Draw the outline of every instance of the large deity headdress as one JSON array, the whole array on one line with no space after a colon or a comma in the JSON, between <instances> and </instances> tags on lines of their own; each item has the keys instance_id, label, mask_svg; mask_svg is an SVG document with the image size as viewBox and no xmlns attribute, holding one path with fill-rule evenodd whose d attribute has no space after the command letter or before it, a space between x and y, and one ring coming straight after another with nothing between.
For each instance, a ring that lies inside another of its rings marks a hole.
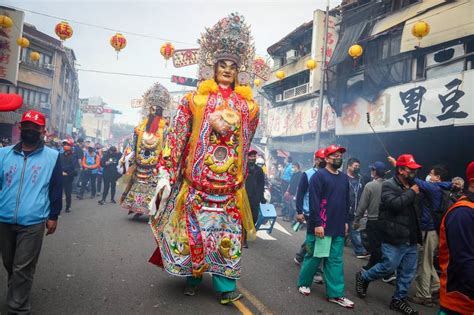
<instances>
[{"instance_id":1,"label":"large deity headdress","mask_svg":"<svg viewBox=\"0 0 474 315\"><path fill-rule=\"evenodd\" d=\"M239 84L246 85L250 82L255 51L253 40L250 31L250 27L244 22L244 17L237 13L233 13L222 19L211 28L207 28L198 41L200 46L198 64L199 62L199 78L205 80L214 78L214 67L217 62L221 60L229 60L235 62L238 67L238 75L237 79Z\"/></svg>"},{"instance_id":2,"label":"large deity headdress","mask_svg":"<svg viewBox=\"0 0 474 315\"><path fill-rule=\"evenodd\" d=\"M159 83L155 83L151 88L146 91L142 97L143 101L143 107L147 109L153 106L161 107L164 110L169 108L170 101L171 99L170 95L168 91L164 86Z\"/></svg>"}]
</instances>

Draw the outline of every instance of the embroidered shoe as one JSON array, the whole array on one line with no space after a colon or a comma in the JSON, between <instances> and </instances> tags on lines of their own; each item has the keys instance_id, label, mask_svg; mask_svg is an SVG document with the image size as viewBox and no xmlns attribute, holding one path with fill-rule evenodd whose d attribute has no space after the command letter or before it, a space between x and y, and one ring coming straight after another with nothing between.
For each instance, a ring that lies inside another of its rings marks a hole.
<instances>
[{"instance_id":1,"label":"embroidered shoe","mask_svg":"<svg viewBox=\"0 0 474 315\"><path fill-rule=\"evenodd\" d=\"M356 273L356 279L355 283L356 291L357 295L361 298L365 298L367 294L367 290L368 288L369 282L365 281L362 277L362 271L361 273L360 271Z\"/></svg>"},{"instance_id":2,"label":"embroidered shoe","mask_svg":"<svg viewBox=\"0 0 474 315\"><path fill-rule=\"evenodd\" d=\"M402 299L392 299L391 303L390 304L390 309L395 310L401 313L411 315L418 315L418 311L417 311L411 307L411 306L406 300Z\"/></svg>"},{"instance_id":3,"label":"embroidered shoe","mask_svg":"<svg viewBox=\"0 0 474 315\"><path fill-rule=\"evenodd\" d=\"M234 291L230 292L226 292L222 293L221 297L220 304L225 305L226 305L232 302L239 300L243 298L243 295Z\"/></svg>"},{"instance_id":4,"label":"embroidered shoe","mask_svg":"<svg viewBox=\"0 0 474 315\"><path fill-rule=\"evenodd\" d=\"M306 296L310 295L311 291L310 287L302 286L298 288L299 293L305 296Z\"/></svg>"},{"instance_id":5,"label":"embroidered shoe","mask_svg":"<svg viewBox=\"0 0 474 315\"><path fill-rule=\"evenodd\" d=\"M355 307L355 304L350 300L345 297L339 297L337 298L328 298L328 300L329 302L337 304L345 308L352 309Z\"/></svg>"}]
</instances>

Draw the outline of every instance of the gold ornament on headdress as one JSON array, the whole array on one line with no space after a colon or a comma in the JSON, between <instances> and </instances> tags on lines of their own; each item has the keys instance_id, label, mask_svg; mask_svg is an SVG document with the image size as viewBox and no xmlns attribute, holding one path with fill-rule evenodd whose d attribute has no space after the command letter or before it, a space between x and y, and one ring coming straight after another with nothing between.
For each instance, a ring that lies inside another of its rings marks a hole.
<instances>
[{"instance_id":1,"label":"gold ornament on headdress","mask_svg":"<svg viewBox=\"0 0 474 315\"><path fill-rule=\"evenodd\" d=\"M199 59L199 78L205 80L214 78L214 65L221 60L229 60L236 63L239 71L238 76L239 83L244 85L249 84L251 76L253 61L255 53L255 49L249 26L244 21L244 17L236 13L231 13L230 15L222 19L211 28L207 28L198 42L200 44Z\"/></svg>"}]
</instances>

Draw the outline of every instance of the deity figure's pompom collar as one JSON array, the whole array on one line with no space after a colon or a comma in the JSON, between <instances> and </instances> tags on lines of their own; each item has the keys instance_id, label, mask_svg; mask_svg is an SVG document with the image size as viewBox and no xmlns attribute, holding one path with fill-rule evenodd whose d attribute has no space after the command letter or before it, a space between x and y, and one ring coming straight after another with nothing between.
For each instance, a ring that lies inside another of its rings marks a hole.
<instances>
[{"instance_id":1,"label":"deity figure's pompom collar","mask_svg":"<svg viewBox=\"0 0 474 315\"><path fill-rule=\"evenodd\" d=\"M198 89L198 94L203 96L208 95L212 93L216 93L219 91L218 84L213 80L211 78L200 83Z\"/></svg>"},{"instance_id":2,"label":"deity figure's pompom collar","mask_svg":"<svg viewBox=\"0 0 474 315\"><path fill-rule=\"evenodd\" d=\"M240 85L235 87L235 93L242 97L244 99L248 101L250 101L253 99L253 95L252 90L249 86Z\"/></svg>"}]
</instances>

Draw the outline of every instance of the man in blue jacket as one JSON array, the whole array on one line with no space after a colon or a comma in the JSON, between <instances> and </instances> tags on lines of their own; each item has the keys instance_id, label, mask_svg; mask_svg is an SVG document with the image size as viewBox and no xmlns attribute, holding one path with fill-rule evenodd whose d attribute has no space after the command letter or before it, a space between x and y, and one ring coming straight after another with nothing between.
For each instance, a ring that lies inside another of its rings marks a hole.
<instances>
[{"instance_id":1,"label":"man in blue jacket","mask_svg":"<svg viewBox=\"0 0 474 315\"><path fill-rule=\"evenodd\" d=\"M45 118L42 113L34 111L28 111L23 114L20 127L21 140L18 144L0 149L0 250L5 268L8 274L8 288L7 297L8 313L31 313L30 296L35 269L41 249L45 228L47 229L46 235L55 233L58 216L62 207L62 170L58 151L45 147L41 139L45 132Z\"/></svg>"},{"instance_id":2,"label":"man in blue jacket","mask_svg":"<svg viewBox=\"0 0 474 315\"><path fill-rule=\"evenodd\" d=\"M440 280L437 272L434 266L434 256L439 244L439 240L437 227L441 222L435 222L435 213L442 213L448 209L442 209L443 194L443 190L450 191L452 186L452 182L447 182L448 178L448 171L443 165L436 165L431 170L429 174L429 181L424 181L416 178L415 183L419 186L422 193L420 204L422 211L420 228L421 226L423 245L418 257L418 269L417 276L415 280L416 288L414 297L409 299L411 302L431 307L434 305L434 298L439 297Z\"/></svg>"}]
</instances>

